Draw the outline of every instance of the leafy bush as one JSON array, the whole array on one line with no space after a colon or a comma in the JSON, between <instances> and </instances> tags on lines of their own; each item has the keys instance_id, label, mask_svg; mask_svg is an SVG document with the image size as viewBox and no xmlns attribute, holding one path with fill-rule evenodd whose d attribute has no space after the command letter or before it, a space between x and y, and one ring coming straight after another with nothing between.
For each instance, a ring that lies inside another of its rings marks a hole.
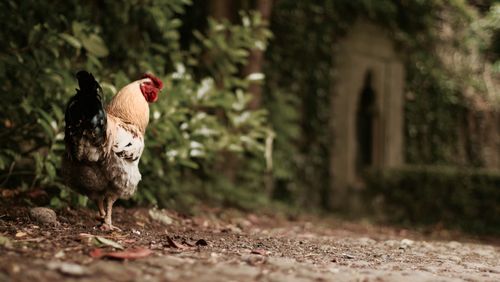
<instances>
[{"instance_id":1,"label":"leafy bush","mask_svg":"<svg viewBox=\"0 0 500 282\"><path fill-rule=\"evenodd\" d=\"M500 3L493 3L486 15L476 22L474 27L481 37L481 46L480 44L481 50L492 64L492 68L495 73L500 73Z\"/></svg>"},{"instance_id":2,"label":"leafy bush","mask_svg":"<svg viewBox=\"0 0 500 282\"><path fill-rule=\"evenodd\" d=\"M0 182L3 186L27 189L35 187L55 188L59 196L52 199L52 205L61 205L60 199L68 200L71 195L62 183L58 172L63 151L63 113L65 104L77 86L74 74L80 69L87 69L101 82L107 101L121 87L137 78L144 72L153 72L164 80L166 87L157 103L151 105L151 122L147 132L146 149L140 166L144 178L136 199L141 202L173 204L167 197L184 195L176 190L212 173L214 161L222 151L253 158L264 169L264 152L270 150L265 141L272 133L267 125L266 110L246 110L251 97L247 91L249 79L239 76L238 70L245 65L250 50L258 41L264 49L270 35L257 13L241 14L242 24L238 25L210 20L206 31L195 31L185 50L181 48L179 30L182 24L181 18L187 5L191 4L190 0L140 1L90 1L88 2L68 1L54 5L48 1L3 1L0 5L1 14L4 24L0 32L1 38L0 73L2 102L0 106Z\"/></svg>"},{"instance_id":3,"label":"leafy bush","mask_svg":"<svg viewBox=\"0 0 500 282\"><path fill-rule=\"evenodd\" d=\"M367 187L366 195L371 203L373 211L387 221L406 224L441 224L447 227L457 227L467 231L478 232L500 232L500 207L498 203L500 199L500 173L482 170L439 166L409 166L402 168L383 171L372 171L367 176Z\"/></svg>"}]
</instances>

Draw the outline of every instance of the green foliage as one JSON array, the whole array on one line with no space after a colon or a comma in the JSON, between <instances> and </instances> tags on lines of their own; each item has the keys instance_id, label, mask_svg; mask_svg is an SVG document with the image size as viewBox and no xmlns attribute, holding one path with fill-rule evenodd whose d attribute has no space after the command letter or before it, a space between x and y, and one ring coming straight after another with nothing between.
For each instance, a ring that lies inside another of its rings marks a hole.
<instances>
[{"instance_id":1,"label":"green foliage","mask_svg":"<svg viewBox=\"0 0 500 282\"><path fill-rule=\"evenodd\" d=\"M74 74L80 69L88 69L101 82L107 101L121 87L137 78L144 72L153 72L164 80L166 88L160 96L159 101L151 106L151 122L147 132L146 149L140 167L144 178L136 198L140 202L171 204L176 201L166 197L177 196L192 201L180 191L181 187L199 184L206 174L213 173L213 162L221 152L230 152L236 155L246 155L264 167L264 154L268 148L265 141L273 133L267 128L267 111L246 109L251 97L247 90L250 80L239 76L238 69L245 65L250 49L257 45L264 49L270 35L257 14L242 14L242 25L237 25L209 20L207 31L195 31L195 40L189 41L186 50L181 49L179 28L182 24L181 17L191 2L187 0L140 2L132 0L123 2L109 1L88 2L68 1L54 5L46 1L4 1L0 6L2 19L0 65L2 101L0 108L1 143L0 150L0 182L7 186L27 189L37 186L55 189L58 196L51 203L57 206L70 199L83 203L82 199L73 195L63 186L59 173L61 156L64 150L63 137L65 104L77 86ZM210 185L215 185L213 179L208 179Z\"/></svg>"},{"instance_id":2,"label":"green foliage","mask_svg":"<svg viewBox=\"0 0 500 282\"><path fill-rule=\"evenodd\" d=\"M265 101L264 105L269 109L271 122L277 134L274 158L275 168L273 172L275 178L274 197L300 206L317 207L325 204L323 195L329 187L329 153L330 139L328 126L329 113L330 81L333 61L332 57L333 29L329 22L334 20L331 14L334 5L329 1L324 6L302 1L280 1L275 8L271 21L271 28L274 38L266 55L267 65L265 70L267 77Z\"/></svg>"},{"instance_id":3,"label":"green foliage","mask_svg":"<svg viewBox=\"0 0 500 282\"><path fill-rule=\"evenodd\" d=\"M320 4L307 1L277 1L271 20L271 29L275 36L267 53L266 106L269 110L271 123L277 134L274 158L275 168L274 175L276 179L275 193L278 198L288 198L298 204L310 206L327 205L330 174L330 147L336 136L330 136L331 94L335 76L335 45L348 31L349 27L359 18L367 19L386 27L398 44L402 54L410 54L403 58L409 71L408 80L408 90L415 98L407 104L406 117L408 148L408 159L417 162L434 162L443 160L454 153L449 143L457 140L454 132L450 134L450 128L455 128L461 120L457 116L463 107L458 84L464 78L449 70L435 53L441 42L440 26L444 23L451 24L454 30L459 30L471 21L471 10L464 1L401 1L386 0L382 1L324 1ZM452 42L460 46L462 36ZM444 14L451 14L452 18L443 18ZM424 142L425 148L420 148L420 142Z\"/></svg>"},{"instance_id":4,"label":"green foliage","mask_svg":"<svg viewBox=\"0 0 500 282\"><path fill-rule=\"evenodd\" d=\"M478 23L482 21L472 7L461 1L457 1L452 5L441 9L442 19L430 27L430 31L427 37L428 43L408 45L407 84L407 93L405 107L406 160L410 163L419 164L445 164L479 166L484 165L484 161L481 157L481 143L474 139L476 134L466 127L471 114L482 110L475 109L477 104L485 103L489 105L488 111L494 109L496 98L486 90L485 79L489 74L485 74L485 60L479 55L481 35Z\"/></svg>"},{"instance_id":5,"label":"green foliage","mask_svg":"<svg viewBox=\"0 0 500 282\"><path fill-rule=\"evenodd\" d=\"M396 42L406 63L407 75L407 96L405 110L406 159L412 164L457 164L459 128L470 111L470 96L477 97L487 88L478 78L481 73L469 59L474 56L478 45L496 69L498 62L498 4L481 19L464 0L444 1L399 1L393 0L365 1L276 1L269 24L274 36L270 45L271 33L257 12L240 13L240 24L201 18L207 5L193 6L190 0L161 0L93 1L82 3L72 0L54 5L48 1L6 1L0 3L2 22L0 49L1 104L0 113L0 186L30 188L43 187L57 196L52 199L52 205L63 205L70 200L83 203L84 199L71 194L61 183L59 175L60 158L63 152L63 113L65 104L77 85L73 74L80 69L88 69L99 79L108 101L118 89L147 71L157 74L165 81L166 87L158 102L151 107L151 126L147 132L146 147L141 165L144 178L135 201L188 208L200 198L245 208L262 203L263 188L273 186L273 196L286 202L309 207L326 206L330 187L330 148L335 136L330 136L329 124L331 112L330 90L335 82L335 47L357 18L364 17L386 27ZM261 75L241 77L251 49L267 49L264 70L264 109L248 110L247 105L251 98L247 87ZM475 157L477 146L472 146L466 163L480 167L482 160ZM188 7L198 11L190 17L186 13ZM466 87L472 94L465 97ZM194 25L201 30L190 30Z\"/></svg>"},{"instance_id":6,"label":"green foliage","mask_svg":"<svg viewBox=\"0 0 500 282\"><path fill-rule=\"evenodd\" d=\"M466 231L477 232L500 232L500 208L498 204L500 197L500 192L498 188L500 184L500 174L496 172L474 169L469 169L441 166L409 166L402 168L379 172L372 171L367 177L368 184L367 197L372 203L373 212L386 221L405 224L439 224L447 227L460 228Z\"/></svg>"},{"instance_id":7,"label":"green foliage","mask_svg":"<svg viewBox=\"0 0 500 282\"><path fill-rule=\"evenodd\" d=\"M269 35L257 14L241 14L244 25L234 26L226 22L209 21L209 25L205 35L200 32L195 32L196 41L191 45L189 52L184 54L187 65L177 63L175 72L165 79L166 84L171 86L169 98L160 100L151 108L153 117L148 134L148 149L143 158L143 172L150 177L145 177L144 187L152 187L139 196L139 200L153 201L165 205L187 205L183 203L175 203L176 195L189 194L194 196L203 194L203 198L230 198L230 192L223 196L216 189L228 190L228 184L220 185L224 181L218 173L222 168L217 166L221 152L228 152L235 156L247 155L247 162L254 159L261 165L257 175L263 173L264 163L264 154L271 149L266 145L266 141L273 133L266 125L268 113L264 110L248 110L247 105L252 96L247 92L249 79L239 77L237 70L246 64L249 51L258 40L265 46ZM204 186L203 193L180 187L186 186L185 177L190 178L205 179L208 184L196 183L196 187ZM234 190L234 194L242 192ZM200 78L196 79L194 73Z\"/></svg>"},{"instance_id":8,"label":"green foliage","mask_svg":"<svg viewBox=\"0 0 500 282\"><path fill-rule=\"evenodd\" d=\"M329 124L331 112L330 90L335 82L335 46L359 17L374 22L386 28L395 41L406 67L405 136L405 158L409 163L426 164L466 164L480 167L484 162L477 153L481 142L467 141L466 156L461 159L459 135L469 113L474 111L473 102L486 100L481 59L477 56L481 30L486 30L488 42L494 42L494 31L498 29L495 5L483 20L466 1L403 1L386 0L382 1L324 1L320 4L306 1L280 1L276 3L271 20L271 27L274 37L267 54L266 106L270 113L270 119L277 136L274 156L276 185L275 193L278 198L287 198L293 202L310 206L324 205L329 188L330 147L336 136L330 136ZM475 30L478 21L483 24Z\"/></svg>"},{"instance_id":9,"label":"green foliage","mask_svg":"<svg viewBox=\"0 0 500 282\"><path fill-rule=\"evenodd\" d=\"M491 6L487 14L475 23L475 27L477 31L481 36L481 47L480 45L482 51L493 65L493 70L498 73L500 73L500 3L496 3Z\"/></svg>"}]
</instances>

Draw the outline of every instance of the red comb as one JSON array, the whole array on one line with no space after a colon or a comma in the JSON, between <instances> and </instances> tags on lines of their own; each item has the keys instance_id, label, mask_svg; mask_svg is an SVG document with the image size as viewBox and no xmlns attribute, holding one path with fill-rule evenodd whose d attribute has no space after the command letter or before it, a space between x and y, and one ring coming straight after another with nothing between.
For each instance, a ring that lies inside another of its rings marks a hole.
<instances>
[{"instance_id":1,"label":"red comb","mask_svg":"<svg viewBox=\"0 0 500 282\"><path fill-rule=\"evenodd\" d=\"M153 83L155 86L156 87L161 90L163 87L163 82L157 77L152 74L148 73L146 73L141 77L142 79L147 78L151 79Z\"/></svg>"}]
</instances>

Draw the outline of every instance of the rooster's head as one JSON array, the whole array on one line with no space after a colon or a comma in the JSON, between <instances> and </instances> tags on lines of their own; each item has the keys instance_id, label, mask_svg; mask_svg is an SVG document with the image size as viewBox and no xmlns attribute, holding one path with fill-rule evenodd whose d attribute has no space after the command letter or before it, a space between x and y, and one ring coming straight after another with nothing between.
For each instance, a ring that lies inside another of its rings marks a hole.
<instances>
[{"instance_id":1,"label":"rooster's head","mask_svg":"<svg viewBox=\"0 0 500 282\"><path fill-rule=\"evenodd\" d=\"M144 97L148 103L153 103L154 101L155 103L158 98L158 94L162 88L163 86L163 82L157 77L151 74L147 73L142 76L142 81L140 85L140 89Z\"/></svg>"}]
</instances>

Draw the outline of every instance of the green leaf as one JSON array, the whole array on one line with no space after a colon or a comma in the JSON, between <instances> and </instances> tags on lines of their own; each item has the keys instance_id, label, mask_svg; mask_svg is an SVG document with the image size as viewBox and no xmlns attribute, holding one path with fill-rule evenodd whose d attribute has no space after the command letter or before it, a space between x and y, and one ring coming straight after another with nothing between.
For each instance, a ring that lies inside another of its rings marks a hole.
<instances>
[{"instance_id":1,"label":"green leaf","mask_svg":"<svg viewBox=\"0 0 500 282\"><path fill-rule=\"evenodd\" d=\"M91 35L82 39L82 43L84 48L89 52L97 57L104 57L108 56L109 52L103 40L99 35L95 34L91 34Z\"/></svg>"},{"instance_id":2,"label":"green leaf","mask_svg":"<svg viewBox=\"0 0 500 282\"><path fill-rule=\"evenodd\" d=\"M62 205L62 204L61 200L57 197L53 197L50 201L50 206L56 208L56 209L61 207Z\"/></svg>"},{"instance_id":3,"label":"green leaf","mask_svg":"<svg viewBox=\"0 0 500 282\"><path fill-rule=\"evenodd\" d=\"M54 131L50 124L46 121L40 118L37 121L39 125L40 125L47 136L49 140L53 140L54 138Z\"/></svg>"},{"instance_id":4,"label":"green leaf","mask_svg":"<svg viewBox=\"0 0 500 282\"><path fill-rule=\"evenodd\" d=\"M81 195L77 195L77 202L79 206L86 207L88 202L88 197Z\"/></svg>"},{"instance_id":5,"label":"green leaf","mask_svg":"<svg viewBox=\"0 0 500 282\"><path fill-rule=\"evenodd\" d=\"M85 36L84 29L85 31L85 25L77 21L73 21L72 24L72 29L74 36L81 39L82 38Z\"/></svg>"},{"instance_id":6,"label":"green leaf","mask_svg":"<svg viewBox=\"0 0 500 282\"><path fill-rule=\"evenodd\" d=\"M76 49L80 49L82 46L81 42L75 37L69 34L65 33L62 33L58 35L69 44L75 48Z\"/></svg>"},{"instance_id":7,"label":"green leaf","mask_svg":"<svg viewBox=\"0 0 500 282\"><path fill-rule=\"evenodd\" d=\"M45 169L48 175L51 179L54 179L56 176L56 170L53 164L52 163L47 161L45 164Z\"/></svg>"},{"instance_id":8,"label":"green leaf","mask_svg":"<svg viewBox=\"0 0 500 282\"><path fill-rule=\"evenodd\" d=\"M182 165L190 168L197 169L199 168L199 165L196 163L190 160L186 159L181 159L180 158L179 163Z\"/></svg>"},{"instance_id":9,"label":"green leaf","mask_svg":"<svg viewBox=\"0 0 500 282\"><path fill-rule=\"evenodd\" d=\"M104 238L105 237L96 236L95 238L99 243L113 247L117 249L124 249L124 247L118 243L112 240Z\"/></svg>"},{"instance_id":10,"label":"green leaf","mask_svg":"<svg viewBox=\"0 0 500 282\"><path fill-rule=\"evenodd\" d=\"M62 120L64 118L64 114L60 107L59 107L55 104L53 104L52 107L52 109L55 115L58 120Z\"/></svg>"}]
</instances>

